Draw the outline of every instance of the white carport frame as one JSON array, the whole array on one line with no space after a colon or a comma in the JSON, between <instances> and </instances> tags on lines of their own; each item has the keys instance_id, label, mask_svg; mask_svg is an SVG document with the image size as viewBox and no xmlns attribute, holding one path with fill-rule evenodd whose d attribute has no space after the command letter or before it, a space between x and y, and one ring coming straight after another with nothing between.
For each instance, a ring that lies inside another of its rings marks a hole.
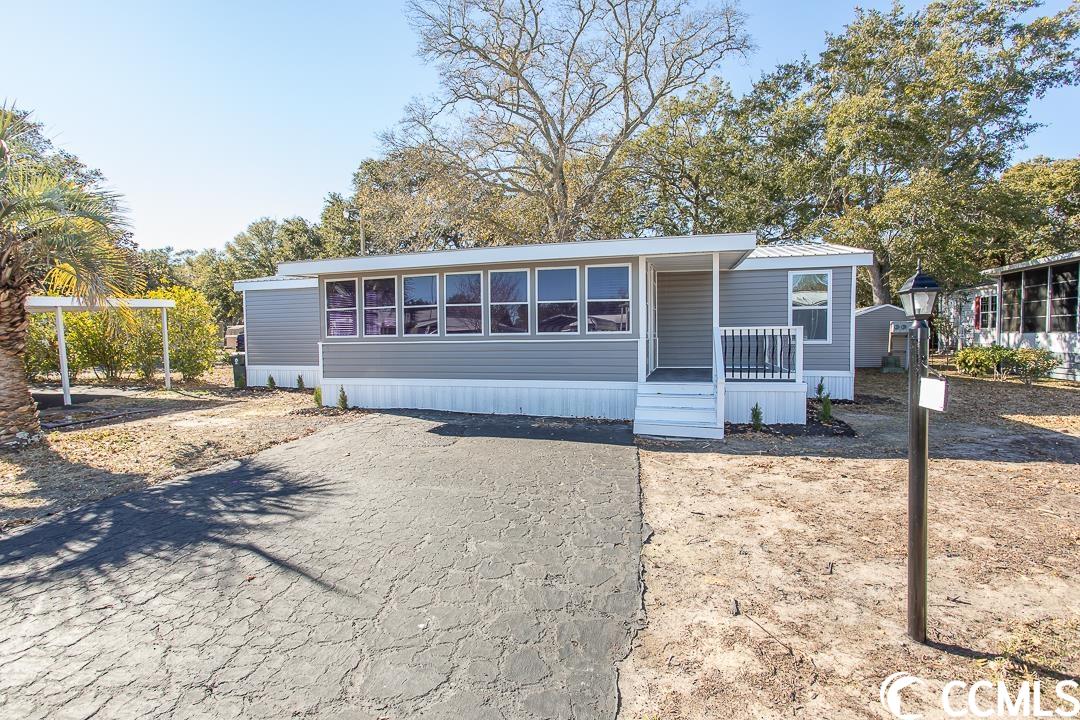
<instances>
[{"instance_id":1,"label":"white carport frame","mask_svg":"<svg viewBox=\"0 0 1080 720\"><path fill-rule=\"evenodd\" d=\"M148 309L160 309L163 347L163 365L165 388L171 390L171 376L168 329L168 308L175 308L175 301L162 299L130 298L108 298L101 304L88 304L81 299L70 297L32 296L27 299L26 308L30 313L54 313L63 393L63 402L65 406L71 405L71 400L66 342L63 317L63 311L78 312L91 312L111 308Z\"/></svg>"}]
</instances>

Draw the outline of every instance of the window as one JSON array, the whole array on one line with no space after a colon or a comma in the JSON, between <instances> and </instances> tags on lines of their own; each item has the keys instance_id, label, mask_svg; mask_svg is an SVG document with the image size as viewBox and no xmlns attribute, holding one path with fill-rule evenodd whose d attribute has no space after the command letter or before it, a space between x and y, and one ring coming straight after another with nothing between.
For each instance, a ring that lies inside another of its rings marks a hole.
<instances>
[{"instance_id":1,"label":"window","mask_svg":"<svg viewBox=\"0 0 1080 720\"><path fill-rule=\"evenodd\" d=\"M789 272L789 324L803 327L803 341L810 343L831 343L831 270L807 272Z\"/></svg>"},{"instance_id":2,"label":"window","mask_svg":"<svg viewBox=\"0 0 1080 720\"><path fill-rule=\"evenodd\" d=\"M1019 332L1021 328L1021 307L1022 273L1013 273L1007 275L1003 275L1001 279L1001 332Z\"/></svg>"},{"instance_id":3,"label":"window","mask_svg":"<svg viewBox=\"0 0 1080 720\"><path fill-rule=\"evenodd\" d=\"M1077 332L1078 278L1080 267L1075 263L1059 265L1051 267L1050 325L1049 332Z\"/></svg>"},{"instance_id":4,"label":"window","mask_svg":"<svg viewBox=\"0 0 1080 720\"><path fill-rule=\"evenodd\" d=\"M341 280L339 281L326 281L325 286L325 298L326 332L327 337L357 337L357 297L355 280Z\"/></svg>"},{"instance_id":5,"label":"window","mask_svg":"<svg viewBox=\"0 0 1080 720\"><path fill-rule=\"evenodd\" d=\"M627 264L616 266L589 266L586 270L586 279L587 333L630 333L630 268Z\"/></svg>"},{"instance_id":6,"label":"window","mask_svg":"<svg viewBox=\"0 0 1080 720\"><path fill-rule=\"evenodd\" d=\"M383 278L369 278L363 280L364 336L397 335L396 294L396 278L391 277Z\"/></svg>"},{"instance_id":7,"label":"window","mask_svg":"<svg viewBox=\"0 0 1080 720\"><path fill-rule=\"evenodd\" d=\"M481 272L473 273L457 273L444 275L445 294L445 334L478 335L483 333L482 282Z\"/></svg>"},{"instance_id":8,"label":"window","mask_svg":"<svg viewBox=\"0 0 1080 720\"><path fill-rule=\"evenodd\" d=\"M1022 327L1024 333L1045 332L1047 327L1048 273L1047 267L1023 272L1022 319Z\"/></svg>"},{"instance_id":9,"label":"window","mask_svg":"<svg viewBox=\"0 0 1080 720\"><path fill-rule=\"evenodd\" d=\"M975 300L975 325L976 329L989 330L995 329L997 321L997 294L977 297Z\"/></svg>"},{"instance_id":10,"label":"window","mask_svg":"<svg viewBox=\"0 0 1080 720\"><path fill-rule=\"evenodd\" d=\"M578 308L578 269L572 268L545 268L537 270L537 332L542 334L577 333L579 329Z\"/></svg>"},{"instance_id":11,"label":"window","mask_svg":"<svg viewBox=\"0 0 1080 720\"><path fill-rule=\"evenodd\" d=\"M403 276L403 334L408 335L439 335L438 306L438 286L437 275Z\"/></svg>"},{"instance_id":12,"label":"window","mask_svg":"<svg viewBox=\"0 0 1080 720\"><path fill-rule=\"evenodd\" d=\"M511 271L489 271L489 316L490 330L491 334L516 333L529 333L529 273L525 270L513 270Z\"/></svg>"}]
</instances>

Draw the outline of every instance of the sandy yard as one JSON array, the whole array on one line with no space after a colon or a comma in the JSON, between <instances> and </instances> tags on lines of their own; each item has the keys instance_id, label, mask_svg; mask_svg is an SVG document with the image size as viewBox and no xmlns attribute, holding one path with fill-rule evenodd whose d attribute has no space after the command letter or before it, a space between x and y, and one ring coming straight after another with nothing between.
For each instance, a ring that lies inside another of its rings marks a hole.
<instances>
[{"instance_id":1,"label":"sandy yard","mask_svg":"<svg viewBox=\"0 0 1080 720\"><path fill-rule=\"evenodd\" d=\"M647 621L620 673L621 719L888 717L877 696L884 677L904 670L932 681L927 691L907 690L904 710L940 718L939 689L950 679L1039 677L1052 680L1080 676L1080 386L1057 382L1042 386L953 378L950 411L931 415L929 633L934 645L922 648L905 640L906 475L905 376L859 372L857 404L837 406L837 415L857 429L858 438L780 437L758 434L730 435L724 443L639 442L644 515L654 534L642 551Z\"/></svg>"},{"instance_id":2,"label":"sandy yard","mask_svg":"<svg viewBox=\"0 0 1080 720\"><path fill-rule=\"evenodd\" d=\"M16 450L0 450L0 531L61 510L165 480L227 460L249 455L271 446L302 437L341 420L334 411L298 412L314 407L311 392L231 389L231 368L217 368L204 382L188 385L174 384L174 391L96 386L73 387L73 395L94 397L69 408L42 409L43 423L61 423L90 418L100 418L94 423L69 425L48 431L40 444Z\"/></svg>"}]
</instances>

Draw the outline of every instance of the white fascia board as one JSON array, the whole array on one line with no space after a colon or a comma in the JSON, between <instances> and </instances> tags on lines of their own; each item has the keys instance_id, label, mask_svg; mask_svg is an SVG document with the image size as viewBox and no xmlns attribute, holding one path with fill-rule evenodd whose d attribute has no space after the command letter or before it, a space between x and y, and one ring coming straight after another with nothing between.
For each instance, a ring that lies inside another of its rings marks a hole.
<instances>
[{"instance_id":1,"label":"white fascia board","mask_svg":"<svg viewBox=\"0 0 1080 720\"><path fill-rule=\"evenodd\" d=\"M31 312L44 312L59 309L73 311L90 311L99 310L105 307L117 308L124 307L132 309L148 309L175 308L175 301L166 299L134 298L107 298L103 303L89 304L81 299L72 297L50 296L29 296L26 302L26 308Z\"/></svg>"},{"instance_id":2,"label":"white fascia board","mask_svg":"<svg viewBox=\"0 0 1080 720\"><path fill-rule=\"evenodd\" d=\"M440 267L446 267L642 256L678 255L698 253L733 252L748 255L756 246L756 235L752 233L729 233L731 234L641 238L561 243L546 243L372 256L281 263L278 267L279 274L312 276L343 273L362 273Z\"/></svg>"},{"instance_id":3,"label":"white fascia board","mask_svg":"<svg viewBox=\"0 0 1080 720\"><path fill-rule=\"evenodd\" d=\"M736 265L735 270L791 269L789 270L859 266L868 266L873 264L873 252L859 252L858 253L796 256L792 257L771 257L749 258Z\"/></svg>"},{"instance_id":4,"label":"white fascia board","mask_svg":"<svg viewBox=\"0 0 1080 720\"><path fill-rule=\"evenodd\" d=\"M234 281L233 286L234 290L238 291L259 290L287 289L298 288L314 288L319 284L316 278L293 278L285 280L242 280Z\"/></svg>"}]
</instances>

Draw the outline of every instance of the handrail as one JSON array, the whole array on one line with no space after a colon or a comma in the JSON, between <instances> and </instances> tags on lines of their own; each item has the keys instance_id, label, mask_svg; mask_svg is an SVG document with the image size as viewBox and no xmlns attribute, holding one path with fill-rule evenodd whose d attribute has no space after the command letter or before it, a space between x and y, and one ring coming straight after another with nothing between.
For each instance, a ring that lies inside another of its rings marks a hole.
<instances>
[{"instance_id":1,"label":"handrail","mask_svg":"<svg viewBox=\"0 0 1080 720\"><path fill-rule=\"evenodd\" d=\"M714 372L726 381L803 382L803 327L790 325L737 326L717 327L714 331Z\"/></svg>"}]
</instances>

